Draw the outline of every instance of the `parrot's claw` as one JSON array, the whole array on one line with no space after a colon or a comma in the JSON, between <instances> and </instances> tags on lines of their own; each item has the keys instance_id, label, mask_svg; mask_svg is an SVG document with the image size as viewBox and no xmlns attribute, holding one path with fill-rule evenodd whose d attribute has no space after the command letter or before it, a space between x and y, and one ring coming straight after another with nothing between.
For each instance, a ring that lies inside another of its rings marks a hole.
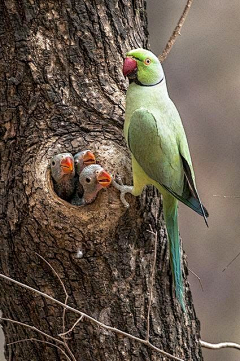
<instances>
[{"instance_id":1,"label":"parrot's claw","mask_svg":"<svg viewBox=\"0 0 240 361\"><path fill-rule=\"evenodd\" d=\"M128 208L129 208L130 204L126 201L125 196L126 193L132 193L133 186L132 188L132 186L122 185L124 184L119 184L114 180L112 180L112 185L117 189L120 191L120 199L125 207ZM123 182L121 181L120 181L121 183Z\"/></svg>"},{"instance_id":2,"label":"parrot's claw","mask_svg":"<svg viewBox=\"0 0 240 361\"><path fill-rule=\"evenodd\" d=\"M125 196L126 193L125 192L121 192L120 196L120 200L121 200L124 206L124 207L129 208L130 206L128 202L126 201Z\"/></svg>"},{"instance_id":3,"label":"parrot's claw","mask_svg":"<svg viewBox=\"0 0 240 361\"><path fill-rule=\"evenodd\" d=\"M123 182L120 176L118 174L116 178L119 185L124 186Z\"/></svg>"}]
</instances>

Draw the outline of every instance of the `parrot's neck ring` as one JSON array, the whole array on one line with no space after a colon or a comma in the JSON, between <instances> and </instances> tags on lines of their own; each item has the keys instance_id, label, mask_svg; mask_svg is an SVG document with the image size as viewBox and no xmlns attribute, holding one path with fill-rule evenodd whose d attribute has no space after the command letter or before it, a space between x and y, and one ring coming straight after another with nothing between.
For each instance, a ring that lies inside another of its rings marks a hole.
<instances>
[{"instance_id":1,"label":"parrot's neck ring","mask_svg":"<svg viewBox=\"0 0 240 361\"><path fill-rule=\"evenodd\" d=\"M135 82L135 84L146 87L150 87L155 86L159 84L164 80L164 75L161 80L154 84L144 84L140 82L137 78L132 81L133 82Z\"/></svg>"}]
</instances>

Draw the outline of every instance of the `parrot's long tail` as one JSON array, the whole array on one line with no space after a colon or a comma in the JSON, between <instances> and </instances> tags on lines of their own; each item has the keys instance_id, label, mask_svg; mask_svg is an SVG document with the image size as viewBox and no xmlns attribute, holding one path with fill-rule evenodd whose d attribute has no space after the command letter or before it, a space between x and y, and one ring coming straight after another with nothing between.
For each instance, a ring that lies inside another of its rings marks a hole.
<instances>
[{"instance_id":1,"label":"parrot's long tail","mask_svg":"<svg viewBox=\"0 0 240 361\"><path fill-rule=\"evenodd\" d=\"M180 245L178 223L178 201L174 197L169 194L165 194L163 198L163 206L164 216L166 224L168 236L170 252L170 262L174 280L176 296L184 311L185 311L185 307L184 294L182 274Z\"/></svg>"}]
</instances>

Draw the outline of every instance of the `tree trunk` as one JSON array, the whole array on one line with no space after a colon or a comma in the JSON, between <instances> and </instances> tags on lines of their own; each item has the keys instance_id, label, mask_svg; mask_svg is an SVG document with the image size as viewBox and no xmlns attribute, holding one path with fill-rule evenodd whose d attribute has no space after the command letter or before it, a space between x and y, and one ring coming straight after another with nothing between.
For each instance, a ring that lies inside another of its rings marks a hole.
<instances>
[{"instance_id":1,"label":"tree trunk","mask_svg":"<svg viewBox=\"0 0 240 361\"><path fill-rule=\"evenodd\" d=\"M146 337L150 282L154 253L154 236L148 231L151 224L153 231L158 230L158 245L155 281L150 319L150 341L156 346L186 360L203 360L199 343L199 322L196 318L187 277L186 260L184 270L187 310L184 315L175 298L160 199L155 189L149 186L139 199L129 196L130 208L126 210L120 202L118 192L113 188L101 192L93 204L83 207L73 206L57 197L52 188L48 165L52 155L63 152L77 153L81 149L92 149L100 162L109 172L121 174L123 181L132 184L130 157L123 138L124 98L127 86L121 70L124 54L129 49L148 46L146 7L145 0L130 1L120 0L77 0L47 1L25 0L0 0L0 19L1 135L1 272L42 291L63 302L65 297L61 284L48 266L35 253L42 255L55 269L64 282L70 297L68 304L107 324L142 338ZM70 335L69 345L77 360L82 361L145 360L167 360L151 349L83 320ZM4 316L32 325L53 336L62 332L63 309L47 299L5 281L1 281L1 308ZM27 341L4 347L6 359L19 361L66 360L58 348L43 343ZM32 337L44 340L42 336L22 326L3 321L3 328L7 343ZM76 320L76 315L66 312L66 329L70 328Z\"/></svg>"}]
</instances>

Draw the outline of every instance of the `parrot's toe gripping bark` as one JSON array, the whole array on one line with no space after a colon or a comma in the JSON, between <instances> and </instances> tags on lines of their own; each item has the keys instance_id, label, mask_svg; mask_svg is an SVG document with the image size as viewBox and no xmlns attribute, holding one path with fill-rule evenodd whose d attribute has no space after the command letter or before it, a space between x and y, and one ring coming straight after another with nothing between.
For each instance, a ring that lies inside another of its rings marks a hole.
<instances>
[{"instance_id":1,"label":"parrot's toe gripping bark","mask_svg":"<svg viewBox=\"0 0 240 361\"><path fill-rule=\"evenodd\" d=\"M125 196L126 193L131 193L132 195L132 192L133 186L129 186L121 184L119 184L114 180L112 180L112 185L117 189L120 191L120 198L123 204L126 208L130 208L128 207L130 206L128 202L126 201Z\"/></svg>"},{"instance_id":2,"label":"parrot's toe gripping bark","mask_svg":"<svg viewBox=\"0 0 240 361\"><path fill-rule=\"evenodd\" d=\"M118 184L119 185L124 186L122 179L118 174L115 178Z\"/></svg>"}]
</instances>

